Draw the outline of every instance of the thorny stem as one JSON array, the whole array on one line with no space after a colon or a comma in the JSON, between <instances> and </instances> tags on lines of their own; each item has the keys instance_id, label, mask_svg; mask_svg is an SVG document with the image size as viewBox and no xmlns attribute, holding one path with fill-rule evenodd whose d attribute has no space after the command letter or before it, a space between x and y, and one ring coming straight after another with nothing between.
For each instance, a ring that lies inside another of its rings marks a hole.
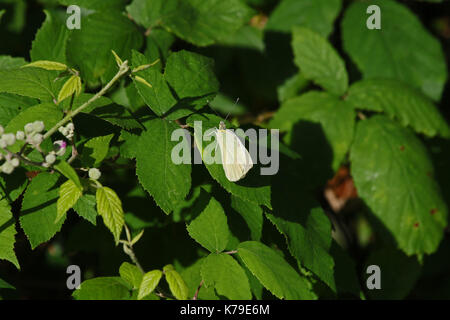
<instances>
[{"instance_id":1,"label":"thorny stem","mask_svg":"<svg viewBox=\"0 0 450 320\"><path fill-rule=\"evenodd\" d=\"M48 131L44 134L43 139L44 140L48 138L56 132L58 128L64 125L72 119L76 115L81 112L88 107L88 106L101 97L111 88L116 81L129 71L128 61L124 61L120 67L120 68L116 75L111 79L109 83L104 86L101 90L90 99L75 110L73 111L69 111L67 115L60 121Z\"/></svg>"}]
</instances>

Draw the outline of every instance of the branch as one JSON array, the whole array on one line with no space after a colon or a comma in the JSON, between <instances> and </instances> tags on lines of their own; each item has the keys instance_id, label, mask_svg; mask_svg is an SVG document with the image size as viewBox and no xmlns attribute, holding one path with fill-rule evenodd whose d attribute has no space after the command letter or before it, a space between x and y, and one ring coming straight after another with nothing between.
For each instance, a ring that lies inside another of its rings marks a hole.
<instances>
[{"instance_id":1,"label":"branch","mask_svg":"<svg viewBox=\"0 0 450 320\"><path fill-rule=\"evenodd\" d=\"M109 83L90 99L75 110L73 112L69 111L67 115L60 121L48 131L44 134L43 139L44 140L48 138L58 130L58 128L64 125L68 122L75 116L86 108L95 101L104 95L113 85L117 80L129 71L128 61L124 61L121 66L117 74L111 79Z\"/></svg>"},{"instance_id":2,"label":"branch","mask_svg":"<svg viewBox=\"0 0 450 320\"><path fill-rule=\"evenodd\" d=\"M192 299L192 300L196 300L198 299L198 295L201 288L204 282L202 279L197 289L193 298Z\"/></svg>"}]
</instances>

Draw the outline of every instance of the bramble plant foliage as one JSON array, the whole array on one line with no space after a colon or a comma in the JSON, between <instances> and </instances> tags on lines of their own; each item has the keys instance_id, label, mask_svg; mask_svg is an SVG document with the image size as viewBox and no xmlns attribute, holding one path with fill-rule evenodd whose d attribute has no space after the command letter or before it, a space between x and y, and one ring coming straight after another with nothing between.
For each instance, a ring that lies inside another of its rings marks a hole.
<instances>
[{"instance_id":1,"label":"bramble plant foliage","mask_svg":"<svg viewBox=\"0 0 450 320\"><path fill-rule=\"evenodd\" d=\"M137 300L196 299L388 299L450 297L448 211L450 196L450 128L442 107L449 98L447 63L450 51L448 15L444 16L445 1L237 0L54 0L18 1L0 0L0 298L52 298ZM227 155L226 145L208 143L222 137L232 142L240 135L219 130L221 120L228 129L256 129L258 136L248 138L244 147L256 146L259 153L245 169L206 161L206 153ZM370 290L367 267L377 265L381 271L381 288ZM65 272L70 265L79 266L81 286L68 286L76 276ZM225 170L237 170L238 181L231 181ZM379 28L370 28L368 19L379 19ZM379 7L379 16L369 11L368 5ZM188 161L173 161L181 151ZM210 138L205 132L212 128L219 128ZM263 171L273 164L276 172Z\"/></svg>"}]
</instances>

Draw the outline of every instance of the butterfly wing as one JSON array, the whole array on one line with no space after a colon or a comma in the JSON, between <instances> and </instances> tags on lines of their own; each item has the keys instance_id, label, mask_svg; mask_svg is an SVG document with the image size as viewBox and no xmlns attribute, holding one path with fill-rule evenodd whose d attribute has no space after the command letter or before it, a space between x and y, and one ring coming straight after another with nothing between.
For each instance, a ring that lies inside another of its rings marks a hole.
<instances>
[{"instance_id":1,"label":"butterfly wing","mask_svg":"<svg viewBox=\"0 0 450 320\"><path fill-rule=\"evenodd\" d=\"M227 129L225 130L217 130L216 134L218 146L220 150L223 168L227 179L233 182L242 179L253 166L253 162L249 153L243 144L233 131Z\"/></svg>"}]
</instances>

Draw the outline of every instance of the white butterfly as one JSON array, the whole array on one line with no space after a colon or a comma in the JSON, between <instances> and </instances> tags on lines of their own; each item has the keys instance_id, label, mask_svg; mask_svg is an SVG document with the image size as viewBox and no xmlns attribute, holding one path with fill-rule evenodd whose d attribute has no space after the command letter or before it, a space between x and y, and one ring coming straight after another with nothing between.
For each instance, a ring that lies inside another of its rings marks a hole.
<instances>
[{"instance_id":1,"label":"white butterfly","mask_svg":"<svg viewBox=\"0 0 450 320\"><path fill-rule=\"evenodd\" d=\"M235 182L245 177L246 173L253 167L253 163L249 153L237 135L231 130L227 129L223 121L220 121L219 128L215 130L216 140L220 150L223 168L226 176L229 181Z\"/></svg>"}]
</instances>

